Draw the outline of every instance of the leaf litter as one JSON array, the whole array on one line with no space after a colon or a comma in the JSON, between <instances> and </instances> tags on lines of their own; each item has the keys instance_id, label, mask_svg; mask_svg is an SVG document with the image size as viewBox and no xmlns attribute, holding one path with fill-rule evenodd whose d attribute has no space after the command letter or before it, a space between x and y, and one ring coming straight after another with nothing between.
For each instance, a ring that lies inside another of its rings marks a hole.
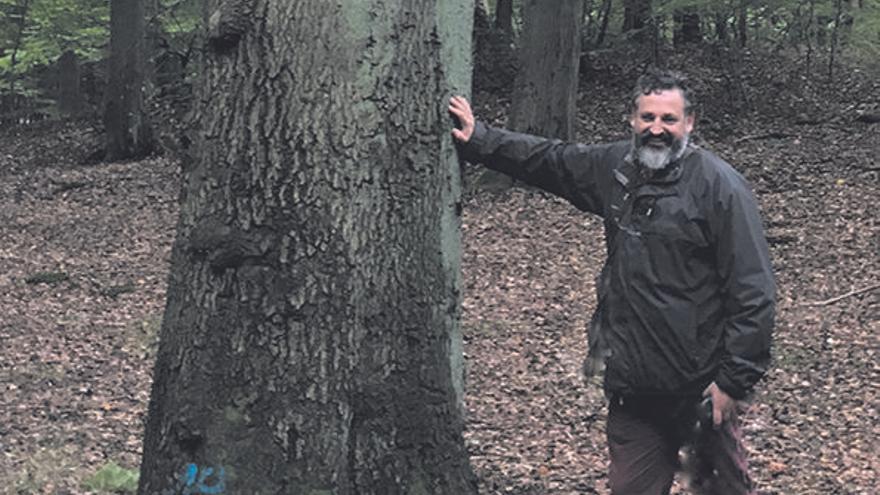
<instances>
[{"instance_id":1,"label":"leaf litter","mask_svg":"<svg viewBox=\"0 0 880 495\"><path fill-rule=\"evenodd\" d=\"M85 121L0 131L0 356L0 493L83 493L81 482L110 461L130 469L138 468L154 353L153 340L164 308L165 284L177 212L178 164L162 157L127 163L83 163L93 152L101 132ZM873 94L864 81L845 81L836 100L818 100L806 87L784 102L751 102L765 111L742 118L725 116L725 107L706 105L703 142L743 172L753 185L763 211L780 290L773 365L744 421L753 476L763 494L868 494L877 492L880 385L880 290L858 291L880 283L880 217L875 213L880 195L880 126L857 122L851 108ZM463 219L463 325L466 359L466 440L483 494L606 494L605 403L598 380L585 381L579 370L586 350L586 326L595 303L593 283L604 257L601 221L539 191L518 188L496 195L474 191L478 168L466 165ZM590 88L581 98L578 138L586 143L627 136L621 117L630 79L610 76L588 81ZM478 94L474 101L480 115L504 122L505 98ZM813 105L824 110L822 122L808 125L790 116ZM55 273L51 283L27 283L36 276ZM607 74L626 71L607 62ZM828 304L818 304L840 295L847 296ZM681 481L673 492L684 493Z\"/></svg>"}]
</instances>

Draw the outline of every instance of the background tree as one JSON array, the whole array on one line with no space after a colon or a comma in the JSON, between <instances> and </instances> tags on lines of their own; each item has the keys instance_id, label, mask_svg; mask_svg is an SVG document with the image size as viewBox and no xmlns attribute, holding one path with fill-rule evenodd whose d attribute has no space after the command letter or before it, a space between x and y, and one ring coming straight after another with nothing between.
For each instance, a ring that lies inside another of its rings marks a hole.
<instances>
[{"instance_id":1,"label":"background tree","mask_svg":"<svg viewBox=\"0 0 880 495\"><path fill-rule=\"evenodd\" d=\"M610 18L611 10L613 4L613 0L602 0L599 14L599 26L594 45L596 48L601 47L604 43Z\"/></svg>"},{"instance_id":2,"label":"background tree","mask_svg":"<svg viewBox=\"0 0 880 495\"><path fill-rule=\"evenodd\" d=\"M652 8L651 0L623 0L624 10L624 16L621 31L624 33L642 30L647 27L650 21Z\"/></svg>"},{"instance_id":3,"label":"background tree","mask_svg":"<svg viewBox=\"0 0 880 495\"><path fill-rule=\"evenodd\" d=\"M699 10L694 6L689 6L675 10L673 15L674 27L673 41L676 46L689 43L699 43L702 39L701 20Z\"/></svg>"},{"instance_id":4,"label":"background tree","mask_svg":"<svg viewBox=\"0 0 880 495\"><path fill-rule=\"evenodd\" d=\"M73 50L68 50L62 54L57 63L58 109L62 114L70 116L75 116L84 110L85 102L81 87L81 76L79 62L75 53Z\"/></svg>"},{"instance_id":5,"label":"background tree","mask_svg":"<svg viewBox=\"0 0 880 495\"><path fill-rule=\"evenodd\" d=\"M83 67L83 62L91 63L100 59L107 41L108 10L104 0L0 0L0 99L5 102L15 101L20 111L32 112L37 111L46 116L55 113L53 100L59 96L55 69L62 54L71 50L76 57L83 75L91 75L91 67ZM10 105L5 105L5 112L11 111Z\"/></svg>"},{"instance_id":6,"label":"background tree","mask_svg":"<svg viewBox=\"0 0 880 495\"><path fill-rule=\"evenodd\" d=\"M469 85L472 0L421 0L398 4L377 0L275 2L267 0L228 2L208 1L209 37L201 89L195 162L185 165L184 190L148 416L139 493L169 493L197 476L213 486L223 481L226 493L366 494L475 493L476 487L463 442L459 253L459 166L450 136L445 100L452 93L465 94Z\"/></svg>"},{"instance_id":7,"label":"background tree","mask_svg":"<svg viewBox=\"0 0 880 495\"><path fill-rule=\"evenodd\" d=\"M115 160L145 156L152 151L152 135L146 108L144 104L147 67L147 54L145 24L145 16L143 0L110 0L110 55L104 114L104 121L106 137L106 160Z\"/></svg>"},{"instance_id":8,"label":"background tree","mask_svg":"<svg viewBox=\"0 0 880 495\"><path fill-rule=\"evenodd\" d=\"M8 79L9 83L8 98L4 100L4 110L8 111L15 110L18 104L16 96L16 86L17 78L16 67L21 49L22 43L25 37L25 30L28 20L30 3L29 0L21 0L7 6L10 16L13 20L14 31L15 31L9 57L9 71L10 75Z\"/></svg>"},{"instance_id":9,"label":"background tree","mask_svg":"<svg viewBox=\"0 0 880 495\"><path fill-rule=\"evenodd\" d=\"M513 31L513 0L497 0L495 15L495 27L511 35Z\"/></svg>"},{"instance_id":10,"label":"background tree","mask_svg":"<svg viewBox=\"0 0 880 495\"><path fill-rule=\"evenodd\" d=\"M509 126L518 131L565 139L573 139L573 125L576 114L576 93L578 80L583 0L527 0L524 4L524 27L520 42L520 68L515 81Z\"/></svg>"}]
</instances>

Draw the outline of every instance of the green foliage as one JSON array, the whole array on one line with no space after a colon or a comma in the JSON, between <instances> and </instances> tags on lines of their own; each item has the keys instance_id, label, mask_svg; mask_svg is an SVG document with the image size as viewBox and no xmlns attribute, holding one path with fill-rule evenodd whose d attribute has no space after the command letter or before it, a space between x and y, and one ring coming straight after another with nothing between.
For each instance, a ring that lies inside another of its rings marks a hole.
<instances>
[{"instance_id":1,"label":"green foliage","mask_svg":"<svg viewBox=\"0 0 880 495\"><path fill-rule=\"evenodd\" d=\"M51 69L64 51L72 50L80 61L92 62L106 58L109 42L110 10L108 0L0 0L0 96L14 92L18 97L28 99L49 93ZM197 0L158 0L158 11L151 13L146 21L159 38L156 49L175 52L189 60L195 50L197 37L201 27L201 2Z\"/></svg>"},{"instance_id":2,"label":"green foliage","mask_svg":"<svg viewBox=\"0 0 880 495\"><path fill-rule=\"evenodd\" d=\"M83 488L94 492L111 493L135 493L137 490L139 475L137 470L122 468L114 462L110 461L89 477L84 480L82 484Z\"/></svg>"},{"instance_id":3,"label":"green foliage","mask_svg":"<svg viewBox=\"0 0 880 495\"><path fill-rule=\"evenodd\" d=\"M880 0L867 0L858 15L853 16L854 21L850 38L850 43L854 56L871 64L875 67L880 63Z\"/></svg>"},{"instance_id":4,"label":"green foliage","mask_svg":"<svg viewBox=\"0 0 880 495\"><path fill-rule=\"evenodd\" d=\"M0 0L0 11L4 14L0 23L0 50L3 55L0 59L0 67L4 68L3 77L9 77L12 53L17 45L15 73L20 74L33 70L36 66L52 64L65 50L73 50L81 59L94 60L100 57L109 37L109 5L105 0L30 0L25 10L23 0ZM18 33L23 22L24 30Z\"/></svg>"}]
</instances>

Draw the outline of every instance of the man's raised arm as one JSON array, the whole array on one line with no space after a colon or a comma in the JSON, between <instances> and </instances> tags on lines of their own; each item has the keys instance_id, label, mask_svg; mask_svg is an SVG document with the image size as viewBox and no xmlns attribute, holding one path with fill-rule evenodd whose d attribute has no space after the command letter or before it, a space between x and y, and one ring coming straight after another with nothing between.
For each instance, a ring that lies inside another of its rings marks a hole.
<instances>
[{"instance_id":1,"label":"man's raised arm","mask_svg":"<svg viewBox=\"0 0 880 495\"><path fill-rule=\"evenodd\" d=\"M462 157L473 163L481 163L491 169L501 172L566 199L579 209L603 215L601 192L609 189L612 169L604 163L615 163L623 157L612 154L623 154L621 148L608 145L590 146L566 143L541 137L513 132L488 126L476 120L469 104L465 98L454 95L449 102L449 112L458 119L459 126L451 131Z\"/></svg>"}]
</instances>

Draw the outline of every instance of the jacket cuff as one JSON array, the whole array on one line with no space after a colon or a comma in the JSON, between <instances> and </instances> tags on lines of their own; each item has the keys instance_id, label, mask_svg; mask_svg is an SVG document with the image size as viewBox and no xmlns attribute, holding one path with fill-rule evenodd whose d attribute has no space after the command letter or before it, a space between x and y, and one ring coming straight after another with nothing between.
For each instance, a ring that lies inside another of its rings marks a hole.
<instances>
[{"instance_id":1,"label":"jacket cuff","mask_svg":"<svg viewBox=\"0 0 880 495\"><path fill-rule=\"evenodd\" d=\"M724 392L735 400L743 400L748 395L746 391L729 380L723 375L718 375L715 380L717 386Z\"/></svg>"},{"instance_id":2,"label":"jacket cuff","mask_svg":"<svg viewBox=\"0 0 880 495\"><path fill-rule=\"evenodd\" d=\"M729 371L723 366L715 378L716 385L729 396L736 400L744 400L750 393L752 389L744 387L729 376Z\"/></svg>"},{"instance_id":3,"label":"jacket cuff","mask_svg":"<svg viewBox=\"0 0 880 495\"><path fill-rule=\"evenodd\" d=\"M482 147L483 147L488 131L487 127L482 121L476 121L474 130L469 140L465 144L455 140L456 145L462 158L470 162L475 163L479 162Z\"/></svg>"}]
</instances>

